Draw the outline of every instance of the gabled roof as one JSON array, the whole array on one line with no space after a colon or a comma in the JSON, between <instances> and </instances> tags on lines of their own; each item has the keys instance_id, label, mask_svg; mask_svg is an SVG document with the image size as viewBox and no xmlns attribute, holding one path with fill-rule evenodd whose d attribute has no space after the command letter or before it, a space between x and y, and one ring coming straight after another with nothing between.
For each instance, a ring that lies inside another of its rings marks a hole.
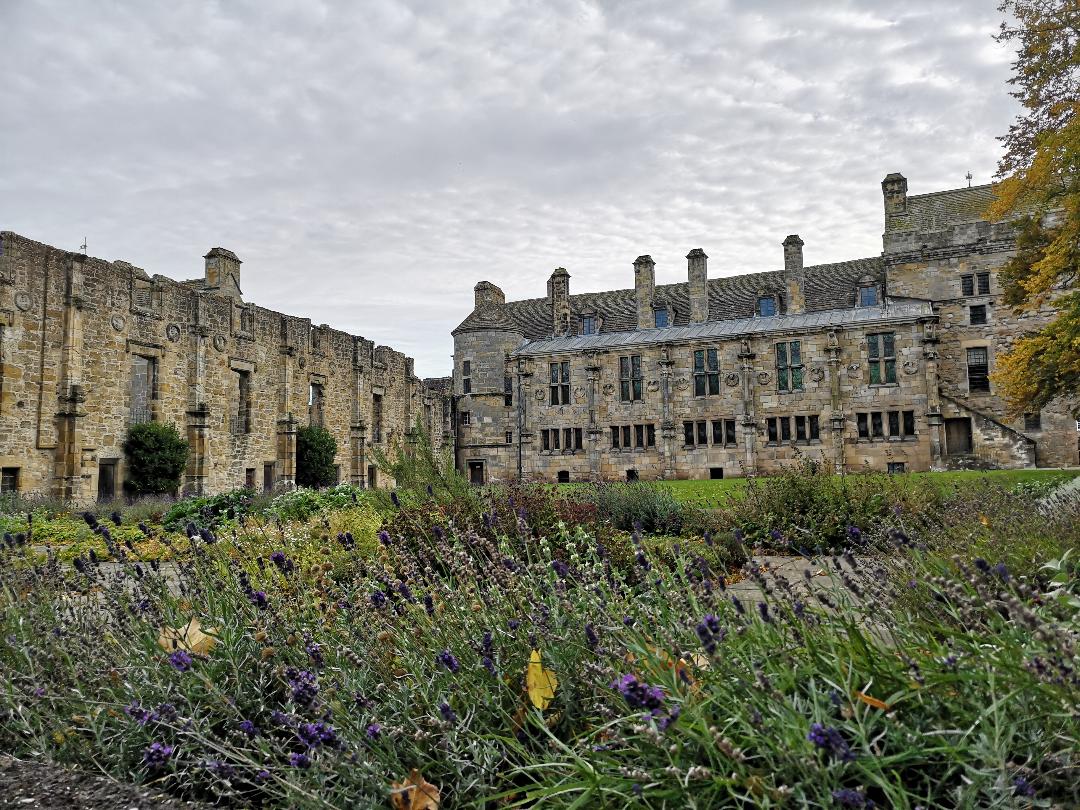
<instances>
[{"instance_id":1,"label":"gabled roof","mask_svg":"<svg viewBox=\"0 0 1080 810\"><path fill-rule=\"evenodd\" d=\"M907 321L934 315L930 302L904 301L888 299L884 306L835 309L800 314L742 318L663 328L646 329L596 335L549 338L523 342L515 351L516 355L543 355L561 352L606 349L713 338L734 339L745 336L773 333L789 333L796 330L833 328L854 325L869 326Z\"/></svg>"},{"instance_id":2,"label":"gabled roof","mask_svg":"<svg viewBox=\"0 0 1080 810\"><path fill-rule=\"evenodd\" d=\"M985 212L994 199L993 184L969 187L907 196L907 214L887 216L886 232L910 231L927 232L945 230L954 225L986 220Z\"/></svg>"},{"instance_id":3,"label":"gabled roof","mask_svg":"<svg viewBox=\"0 0 1080 810\"><path fill-rule=\"evenodd\" d=\"M805 269L804 294L807 312L853 307L856 288L864 277L879 283L884 279L884 265L880 256L843 262L812 266ZM783 293L786 288L783 271L769 271L710 279L707 285L709 322L754 317L758 295ZM527 340L536 340L553 336L550 301L545 297L509 302L474 311L455 329L453 333L481 329L503 329L520 332ZM635 289L628 289L570 295L571 315L594 312L600 316L600 335L637 330L637 308ZM673 327L689 325L690 304L688 282L656 285L653 303L671 306L674 310Z\"/></svg>"}]
</instances>

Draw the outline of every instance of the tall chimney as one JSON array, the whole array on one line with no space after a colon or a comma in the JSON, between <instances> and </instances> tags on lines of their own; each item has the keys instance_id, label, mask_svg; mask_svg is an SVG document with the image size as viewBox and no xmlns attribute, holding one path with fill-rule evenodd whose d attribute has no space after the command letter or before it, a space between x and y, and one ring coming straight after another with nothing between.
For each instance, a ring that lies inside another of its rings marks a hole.
<instances>
[{"instance_id":1,"label":"tall chimney","mask_svg":"<svg viewBox=\"0 0 1080 810\"><path fill-rule=\"evenodd\" d=\"M655 293L655 263L649 255L641 255L634 261L635 293L639 329L646 329L655 327L655 318L653 308Z\"/></svg>"},{"instance_id":2,"label":"tall chimney","mask_svg":"<svg viewBox=\"0 0 1080 810\"><path fill-rule=\"evenodd\" d=\"M694 248L686 256L688 263L688 280L690 307L690 323L702 323L708 320L707 269L707 256L702 248Z\"/></svg>"},{"instance_id":3,"label":"tall chimney","mask_svg":"<svg viewBox=\"0 0 1080 810\"><path fill-rule=\"evenodd\" d=\"M890 216L907 214L907 192L908 186L906 178L902 174L894 172L887 175L881 183L884 201L884 208L887 221Z\"/></svg>"},{"instance_id":4,"label":"tall chimney","mask_svg":"<svg viewBox=\"0 0 1080 810\"><path fill-rule=\"evenodd\" d=\"M480 309L495 306L499 306L505 304L505 296L503 291L499 287L492 283L487 281L480 281L474 287L474 309Z\"/></svg>"},{"instance_id":5,"label":"tall chimney","mask_svg":"<svg viewBox=\"0 0 1080 810\"><path fill-rule=\"evenodd\" d=\"M783 242L784 256L784 278L787 292L786 299L788 314L800 314L805 312L805 278L803 252L804 241L795 233L786 237Z\"/></svg>"},{"instance_id":6,"label":"tall chimney","mask_svg":"<svg viewBox=\"0 0 1080 810\"><path fill-rule=\"evenodd\" d=\"M216 291L222 295L240 299L242 294L240 287L240 267L241 261L232 251L219 247L214 247L204 256L205 262L205 282L207 287Z\"/></svg>"},{"instance_id":7,"label":"tall chimney","mask_svg":"<svg viewBox=\"0 0 1080 810\"><path fill-rule=\"evenodd\" d=\"M571 334L571 318L569 284L570 275L566 269L559 267L554 271L548 281L548 298L551 309L553 333L555 337L567 336Z\"/></svg>"}]
</instances>

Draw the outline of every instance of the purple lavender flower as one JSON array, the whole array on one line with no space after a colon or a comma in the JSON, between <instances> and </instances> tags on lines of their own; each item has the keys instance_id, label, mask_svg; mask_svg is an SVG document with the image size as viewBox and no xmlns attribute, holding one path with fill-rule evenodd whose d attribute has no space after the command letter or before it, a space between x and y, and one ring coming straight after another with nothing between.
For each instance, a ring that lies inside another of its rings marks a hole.
<instances>
[{"instance_id":1,"label":"purple lavender flower","mask_svg":"<svg viewBox=\"0 0 1080 810\"><path fill-rule=\"evenodd\" d=\"M392 491L390 496L392 503L395 507L400 508L400 501L399 497L396 492L397 491Z\"/></svg>"},{"instance_id":2,"label":"purple lavender flower","mask_svg":"<svg viewBox=\"0 0 1080 810\"><path fill-rule=\"evenodd\" d=\"M652 686L638 680L634 674L625 674L611 684L612 688L617 689L631 708L640 708L652 710L661 708L666 695L660 687Z\"/></svg>"},{"instance_id":3,"label":"purple lavender flower","mask_svg":"<svg viewBox=\"0 0 1080 810\"><path fill-rule=\"evenodd\" d=\"M508 627L510 631L516 631L520 625L520 621L516 619L512 619L508 621Z\"/></svg>"},{"instance_id":4,"label":"purple lavender flower","mask_svg":"<svg viewBox=\"0 0 1080 810\"><path fill-rule=\"evenodd\" d=\"M259 590L254 590L248 593L249 601L254 605L261 610L267 609L269 605L269 601L266 592Z\"/></svg>"},{"instance_id":5,"label":"purple lavender flower","mask_svg":"<svg viewBox=\"0 0 1080 810\"><path fill-rule=\"evenodd\" d=\"M740 601L736 596L732 595L731 598L732 603L736 611L740 615L744 615L745 611Z\"/></svg>"},{"instance_id":6,"label":"purple lavender flower","mask_svg":"<svg viewBox=\"0 0 1080 810\"><path fill-rule=\"evenodd\" d=\"M282 551L275 551L270 556L271 562L283 573L287 574L291 572L294 566L292 560L288 559Z\"/></svg>"},{"instance_id":7,"label":"purple lavender flower","mask_svg":"<svg viewBox=\"0 0 1080 810\"><path fill-rule=\"evenodd\" d=\"M584 631L586 639L586 643L590 650L594 650L598 647L599 641L598 637L592 624L587 623L584 628Z\"/></svg>"},{"instance_id":8,"label":"purple lavender flower","mask_svg":"<svg viewBox=\"0 0 1080 810\"><path fill-rule=\"evenodd\" d=\"M433 600L430 594L425 594L423 598L423 602L425 610L429 617L433 617L435 612Z\"/></svg>"},{"instance_id":9,"label":"purple lavender flower","mask_svg":"<svg viewBox=\"0 0 1080 810\"><path fill-rule=\"evenodd\" d=\"M387 601L386 596L381 590L376 590L372 592L370 599L372 604L376 609L380 609L385 606Z\"/></svg>"},{"instance_id":10,"label":"purple lavender flower","mask_svg":"<svg viewBox=\"0 0 1080 810\"><path fill-rule=\"evenodd\" d=\"M312 662L315 668L321 668L324 663L324 658L321 652L321 647L317 642L309 641L305 646L305 650Z\"/></svg>"},{"instance_id":11,"label":"purple lavender flower","mask_svg":"<svg viewBox=\"0 0 1080 810\"><path fill-rule=\"evenodd\" d=\"M872 800L868 799L862 791L850 788L846 788L833 791L832 796L835 802L842 807L863 808L872 808L876 805Z\"/></svg>"},{"instance_id":12,"label":"purple lavender flower","mask_svg":"<svg viewBox=\"0 0 1080 810\"><path fill-rule=\"evenodd\" d=\"M309 756L303 753L292 753L289 757L289 765L298 769L308 769L311 765L311 760Z\"/></svg>"},{"instance_id":13,"label":"purple lavender flower","mask_svg":"<svg viewBox=\"0 0 1080 810\"><path fill-rule=\"evenodd\" d=\"M311 672L304 670L298 670L290 667L285 673L292 691L292 699L297 705L308 706L314 702L319 690L317 676Z\"/></svg>"},{"instance_id":14,"label":"purple lavender flower","mask_svg":"<svg viewBox=\"0 0 1080 810\"><path fill-rule=\"evenodd\" d=\"M378 739L381 733L382 728L380 724L376 723L371 723L366 728L366 736L373 741Z\"/></svg>"},{"instance_id":15,"label":"purple lavender flower","mask_svg":"<svg viewBox=\"0 0 1080 810\"><path fill-rule=\"evenodd\" d=\"M1020 797L1032 798L1036 796L1036 791L1026 778L1022 776L1017 776L1013 779L1014 795Z\"/></svg>"},{"instance_id":16,"label":"purple lavender flower","mask_svg":"<svg viewBox=\"0 0 1080 810\"><path fill-rule=\"evenodd\" d=\"M297 737L309 750L321 745L336 746L338 742L335 729L325 722L319 721L311 723L302 723L297 730Z\"/></svg>"},{"instance_id":17,"label":"purple lavender flower","mask_svg":"<svg viewBox=\"0 0 1080 810\"><path fill-rule=\"evenodd\" d=\"M447 702L443 702L438 706L440 714L445 722L455 724L458 718L456 714Z\"/></svg>"},{"instance_id":18,"label":"purple lavender flower","mask_svg":"<svg viewBox=\"0 0 1080 810\"><path fill-rule=\"evenodd\" d=\"M554 571L559 578L564 579L569 575L569 568L567 564L558 559L554 559L551 564Z\"/></svg>"},{"instance_id":19,"label":"purple lavender flower","mask_svg":"<svg viewBox=\"0 0 1080 810\"><path fill-rule=\"evenodd\" d=\"M847 536L850 542L854 544L861 544L862 540L862 532L860 528L850 524L847 528Z\"/></svg>"},{"instance_id":20,"label":"purple lavender flower","mask_svg":"<svg viewBox=\"0 0 1080 810\"><path fill-rule=\"evenodd\" d=\"M811 725L807 738L817 747L827 751L834 757L844 762L850 762L856 758L847 742L836 728L828 727L816 722Z\"/></svg>"},{"instance_id":21,"label":"purple lavender flower","mask_svg":"<svg viewBox=\"0 0 1080 810\"><path fill-rule=\"evenodd\" d=\"M191 670L193 666L193 660L190 654L183 650L176 650L168 656L169 663L173 668L182 673Z\"/></svg>"},{"instance_id":22,"label":"purple lavender flower","mask_svg":"<svg viewBox=\"0 0 1080 810\"><path fill-rule=\"evenodd\" d=\"M385 530L380 530L377 535L378 541L384 546L389 546L391 541L389 533Z\"/></svg>"},{"instance_id":23,"label":"purple lavender flower","mask_svg":"<svg viewBox=\"0 0 1080 810\"><path fill-rule=\"evenodd\" d=\"M137 700L125 707L124 712L133 719L140 725L147 725L153 718L153 711L143 707Z\"/></svg>"},{"instance_id":24,"label":"purple lavender flower","mask_svg":"<svg viewBox=\"0 0 1080 810\"><path fill-rule=\"evenodd\" d=\"M157 770L165 766L171 758L175 751L175 747L161 742L154 742L143 751L143 764L150 770Z\"/></svg>"},{"instance_id":25,"label":"purple lavender flower","mask_svg":"<svg viewBox=\"0 0 1080 810\"><path fill-rule=\"evenodd\" d=\"M483 667L492 675L497 675L497 671L492 657L486 655L482 657L481 663Z\"/></svg>"},{"instance_id":26,"label":"purple lavender flower","mask_svg":"<svg viewBox=\"0 0 1080 810\"><path fill-rule=\"evenodd\" d=\"M260 735L260 730L253 721L246 719L238 723L238 727L241 732L251 740Z\"/></svg>"},{"instance_id":27,"label":"purple lavender flower","mask_svg":"<svg viewBox=\"0 0 1080 810\"><path fill-rule=\"evenodd\" d=\"M459 663L455 656L447 649L439 653L436 658L437 662L442 664L453 673L457 673L460 667Z\"/></svg>"}]
</instances>

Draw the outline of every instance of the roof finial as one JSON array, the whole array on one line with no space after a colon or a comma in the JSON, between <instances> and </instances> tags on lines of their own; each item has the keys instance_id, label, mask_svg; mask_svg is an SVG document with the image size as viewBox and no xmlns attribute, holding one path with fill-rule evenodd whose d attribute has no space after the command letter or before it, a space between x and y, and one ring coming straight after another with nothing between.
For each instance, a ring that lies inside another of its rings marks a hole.
<instances>
[{"instance_id":1,"label":"roof finial","mask_svg":"<svg viewBox=\"0 0 1080 810\"><path fill-rule=\"evenodd\" d=\"M87 254L87 250L88 246L87 243L87 239L84 235L84 239L82 244L80 247L80 251L85 255Z\"/></svg>"},{"instance_id":2,"label":"roof finial","mask_svg":"<svg viewBox=\"0 0 1080 810\"><path fill-rule=\"evenodd\" d=\"M969 169L965 176L968 182L968 187L971 188L973 176Z\"/></svg>"}]
</instances>

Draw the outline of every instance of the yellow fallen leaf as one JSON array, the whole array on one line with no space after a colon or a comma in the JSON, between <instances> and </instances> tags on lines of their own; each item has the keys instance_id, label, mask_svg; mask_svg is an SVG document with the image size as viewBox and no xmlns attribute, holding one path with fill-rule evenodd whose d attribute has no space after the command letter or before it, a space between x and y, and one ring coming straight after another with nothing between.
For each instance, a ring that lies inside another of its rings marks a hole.
<instances>
[{"instance_id":1,"label":"yellow fallen leaf","mask_svg":"<svg viewBox=\"0 0 1080 810\"><path fill-rule=\"evenodd\" d=\"M542 665L540 652L532 649L526 675L526 685L530 701L540 710L544 710L553 700L558 683L555 673Z\"/></svg>"},{"instance_id":2,"label":"yellow fallen leaf","mask_svg":"<svg viewBox=\"0 0 1080 810\"><path fill-rule=\"evenodd\" d=\"M198 619L193 617L185 627L179 628L162 627L158 640L159 645L166 653L181 649L198 654L208 654L217 642L215 627L203 629Z\"/></svg>"},{"instance_id":3,"label":"yellow fallen leaf","mask_svg":"<svg viewBox=\"0 0 1080 810\"><path fill-rule=\"evenodd\" d=\"M440 793L438 788L425 780L418 769L413 768L405 781L400 783L392 782L391 798L392 806L397 810L438 810L440 803Z\"/></svg>"},{"instance_id":4,"label":"yellow fallen leaf","mask_svg":"<svg viewBox=\"0 0 1080 810\"><path fill-rule=\"evenodd\" d=\"M855 691L855 697L867 705L885 711L889 711L889 706L886 702L866 694L860 691Z\"/></svg>"},{"instance_id":5,"label":"yellow fallen leaf","mask_svg":"<svg viewBox=\"0 0 1080 810\"><path fill-rule=\"evenodd\" d=\"M985 527L990 527L990 520L986 515L980 514L979 517L979 522Z\"/></svg>"}]
</instances>

